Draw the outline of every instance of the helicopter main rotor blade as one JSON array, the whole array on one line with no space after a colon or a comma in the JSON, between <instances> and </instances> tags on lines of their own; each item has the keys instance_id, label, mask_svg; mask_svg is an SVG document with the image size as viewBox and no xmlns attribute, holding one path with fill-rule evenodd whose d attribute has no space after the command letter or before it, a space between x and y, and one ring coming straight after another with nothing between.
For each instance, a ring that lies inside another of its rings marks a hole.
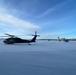
<instances>
[{"instance_id":1,"label":"helicopter main rotor blade","mask_svg":"<svg viewBox=\"0 0 76 75\"><path fill-rule=\"evenodd\" d=\"M13 35L5 33L5 35L11 36L15 36L13 37L18 36L28 36L26 35Z\"/></svg>"},{"instance_id":2,"label":"helicopter main rotor blade","mask_svg":"<svg viewBox=\"0 0 76 75\"><path fill-rule=\"evenodd\" d=\"M12 35L5 33L5 35L11 36L15 36L13 35Z\"/></svg>"},{"instance_id":3,"label":"helicopter main rotor blade","mask_svg":"<svg viewBox=\"0 0 76 75\"><path fill-rule=\"evenodd\" d=\"M35 34L29 34L27 35L35 36L35 35L39 37L41 36L39 35L37 35L37 31L35 31Z\"/></svg>"},{"instance_id":4,"label":"helicopter main rotor blade","mask_svg":"<svg viewBox=\"0 0 76 75\"><path fill-rule=\"evenodd\" d=\"M12 35L5 33L5 35L7 35L13 38L17 36L13 35Z\"/></svg>"},{"instance_id":5,"label":"helicopter main rotor blade","mask_svg":"<svg viewBox=\"0 0 76 75\"><path fill-rule=\"evenodd\" d=\"M35 35L31 34L27 34L30 36L35 36ZM37 36L40 37L40 35L36 35Z\"/></svg>"}]
</instances>

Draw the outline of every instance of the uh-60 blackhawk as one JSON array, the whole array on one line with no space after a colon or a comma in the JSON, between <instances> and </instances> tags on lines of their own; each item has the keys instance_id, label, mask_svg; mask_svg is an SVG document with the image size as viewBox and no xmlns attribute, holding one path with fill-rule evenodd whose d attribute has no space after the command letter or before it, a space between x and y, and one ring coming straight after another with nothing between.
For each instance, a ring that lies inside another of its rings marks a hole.
<instances>
[{"instance_id":1,"label":"uh-60 blackhawk","mask_svg":"<svg viewBox=\"0 0 76 75\"><path fill-rule=\"evenodd\" d=\"M7 38L3 41L5 44L9 44L20 43L28 43L30 46L30 43L35 42L36 42L37 35L38 37L39 35L38 36L36 31L35 30L35 35L31 35L33 36L33 38L29 40L20 38L14 35L9 34L5 33L5 35L9 36L9 38Z\"/></svg>"}]
</instances>

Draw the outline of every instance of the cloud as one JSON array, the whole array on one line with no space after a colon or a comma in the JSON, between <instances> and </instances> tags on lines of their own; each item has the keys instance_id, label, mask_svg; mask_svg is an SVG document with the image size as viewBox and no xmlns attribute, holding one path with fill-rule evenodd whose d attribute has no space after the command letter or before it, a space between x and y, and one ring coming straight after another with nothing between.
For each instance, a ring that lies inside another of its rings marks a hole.
<instances>
[{"instance_id":1,"label":"cloud","mask_svg":"<svg viewBox=\"0 0 76 75\"><path fill-rule=\"evenodd\" d=\"M4 14L3 13L0 17L0 21L11 24L12 25L14 25L22 28L29 29L38 29L39 27L29 22L24 21L15 17L11 15ZM5 16L3 17L2 15L3 15Z\"/></svg>"},{"instance_id":2,"label":"cloud","mask_svg":"<svg viewBox=\"0 0 76 75\"><path fill-rule=\"evenodd\" d=\"M41 18L49 14L50 13L54 12L58 9L65 5L67 3L64 2L59 4L58 4L53 7L48 9L43 13L38 16L35 17L40 18Z\"/></svg>"},{"instance_id":3,"label":"cloud","mask_svg":"<svg viewBox=\"0 0 76 75\"><path fill-rule=\"evenodd\" d=\"M36 30L41 28L39 26L29 22L25 21L14 16L7 13L1 12L0 10L0 22L6 23L6 24L15 26L29 30Z\"/></svg>"}]
</instances>

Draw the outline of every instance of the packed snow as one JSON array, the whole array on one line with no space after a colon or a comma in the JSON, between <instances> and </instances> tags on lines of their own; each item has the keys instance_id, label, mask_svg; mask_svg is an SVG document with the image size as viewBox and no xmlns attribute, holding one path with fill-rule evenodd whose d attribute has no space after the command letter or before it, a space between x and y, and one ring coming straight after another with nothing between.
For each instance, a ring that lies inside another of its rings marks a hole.
<instances>
[{"instance_id":1,"label":"packed snow","mask_svg":"<svg viewBox=\"0 0 76 75\"><path fill-rule=\"evenodd\" d=\"M25 44L26 43L22 44L19 44L7 45L2 42L2 40L0 40L0 75L76 75L76 42L72 42L72 41L67 43L67 42L51 41L38 41L35 43L31 43L31 45Z\"/></svg>"}]
</instances>

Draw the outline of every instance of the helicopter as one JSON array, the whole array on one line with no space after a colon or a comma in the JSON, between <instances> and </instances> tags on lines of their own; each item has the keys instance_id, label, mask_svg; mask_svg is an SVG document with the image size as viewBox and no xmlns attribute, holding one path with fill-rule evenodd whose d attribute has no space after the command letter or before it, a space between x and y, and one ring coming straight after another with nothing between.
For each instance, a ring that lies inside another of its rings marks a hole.
<instances>
[{"instance_id":1,"label":"helicopter","mask_svg":"<svg viewBox=\"0 0 76 75\"><path fill-rule=\"evenodd\" d=\"M69 39L61 38L61 40L59 36L58 39L60 41L69 42L71 40Z\"/></svg>"},{"instance_id":2,"label":"helicopter","mask_svg":"<svg viewBox=\"0 0 76 75\"><path fill-rule=\"evenodd\" d=\"M16 35L11 35L6 33L4 34L9 36L9 38L6 38L3 42L3 43L8 44L21 43L28 43L28 45L32 45L29 43L36 42L36 40L37 36L41 36L36 34L38 33L35 31L35 35L31 35L34 36L33 38L29 40L20 38L15 36Z\"/></svg>"}]
</instances>

